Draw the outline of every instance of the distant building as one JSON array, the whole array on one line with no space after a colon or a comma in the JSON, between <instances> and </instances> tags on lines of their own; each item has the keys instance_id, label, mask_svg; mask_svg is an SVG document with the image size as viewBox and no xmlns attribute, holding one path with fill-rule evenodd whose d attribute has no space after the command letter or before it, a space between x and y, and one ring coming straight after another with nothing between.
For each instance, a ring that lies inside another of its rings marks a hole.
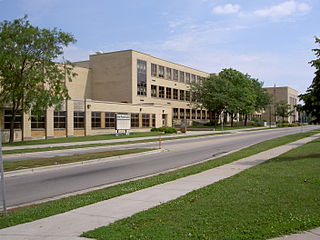
<instances>
[{"instance_id":1,"label":"distant building","mask_svg":"<svg viewBox=\"0 0 320 240\"><path fill-rule=\"evenodd\" d=\"M275 115L275 104L281 101L285 101L288 105L289 103L292 112L290 116L287 118L285 118L285 121L288 121L290 124L299 120L298 112L297 111L296 106L298 102L298 98L299 92L289 87L270 87L266 88L263 89L266 89L268 93L272 95L272 103L268 106L266 108L264 112L262 113L261 118L263 121L270 122L275 122L282 121L282 119L276 116Z\"/></svg>"}]
</instances>

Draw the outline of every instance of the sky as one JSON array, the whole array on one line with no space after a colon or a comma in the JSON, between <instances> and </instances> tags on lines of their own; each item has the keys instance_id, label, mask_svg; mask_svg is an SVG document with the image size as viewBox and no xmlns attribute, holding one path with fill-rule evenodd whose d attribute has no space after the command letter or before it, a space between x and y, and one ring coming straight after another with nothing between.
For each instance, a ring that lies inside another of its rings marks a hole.
<instances>
[{"instance_id":1,"label":"sky","mask_svg":"<svg viewBox=\"0 0 320 240\"><path fill-rule=\"evenodd\" d=\"M280 86L288 86L304 93L311 83L314 76L315 69L310 66L309 62L315 58L312 48L319 48L314 41L315 36L320 37L320 0L10 0L0 0L0 21L20 18L27 14L31 24L43 28L57 28L73 34L77 40L76 44L67 47L64 52L65 58L72 61L80 61L89 59L89 55L99 51L106 52L131 49L147 53L153 56L188 66L211 73L217 73L226 68L233 68L258 79L263 82L265 87Z\"/></svg>"}]
</instances>

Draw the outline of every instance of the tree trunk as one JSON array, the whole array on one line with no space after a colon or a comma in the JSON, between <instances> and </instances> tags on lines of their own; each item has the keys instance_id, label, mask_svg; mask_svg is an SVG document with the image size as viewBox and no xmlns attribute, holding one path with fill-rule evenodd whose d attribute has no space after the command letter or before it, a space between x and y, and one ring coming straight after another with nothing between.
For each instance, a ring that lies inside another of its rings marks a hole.
<instances>
[{"instance_id":1,"label":"tree trunk","mask_svg":"<svg viewBox=\"0 0 320 240\"><path fill-rule=\"evenodd\" d=\"M231 115L231 127L233 127L234 116L231 112L230 117Z\"/></svg>"},{"instance_id":2,"label":"tree trunk","mask_svg":"<svg viewBox=\"0 0 320 240\"><path fill-rule=\"evenodd\" d=\"M244 122L244 126L247 126L248 114L245 114Z\"/></svg>"},{"instance_id":3,"label":"tree trunk","mask_svg":"<svg viewBox=\"0 0 320 240\"><path fill-rule=\"evenodd\" d=\"M16 116L16 112L13 108L12 111L12 117L10 123L9 139L9 143L13 143L14 141L14 124Z\"/></svg>"}]
</instances>

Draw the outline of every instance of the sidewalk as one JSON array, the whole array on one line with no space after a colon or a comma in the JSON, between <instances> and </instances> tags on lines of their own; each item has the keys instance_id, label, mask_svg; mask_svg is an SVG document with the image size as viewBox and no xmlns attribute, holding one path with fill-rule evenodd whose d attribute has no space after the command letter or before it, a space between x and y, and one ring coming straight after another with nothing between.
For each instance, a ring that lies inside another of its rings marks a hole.
<instances>
[{"instance_id":1,"label":"sidewalk","mask_svg":"<svg viewBox=\"0 0 320 240\"><path fill-rule=\"evenodd\" d=\"M83 207L64 213L35 221L3 229L0 230L0 238L4 240L19 240L23 239L27 240L46 239L44 240L63 239L84 239L79 237L82 233L99 227L108 225L120 219L128 217L134 214L151 208L166 202L173 200L190 192L232 176L246 169L250 168L313 140L320 136L319 134L302 139L295 142L278 147L234 162L193 175L131 193ZM298 239L310 239L307 235L303 234ZM283 238L292 240L295 238Z\"/></svg>"}]
</instances>

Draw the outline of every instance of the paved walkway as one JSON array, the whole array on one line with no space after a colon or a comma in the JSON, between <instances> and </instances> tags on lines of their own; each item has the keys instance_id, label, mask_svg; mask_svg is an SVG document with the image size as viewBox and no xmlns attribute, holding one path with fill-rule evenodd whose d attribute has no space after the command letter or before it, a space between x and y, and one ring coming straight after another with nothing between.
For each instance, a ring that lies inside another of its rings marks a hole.
<instances>
[{"instance_id":1,"label":"paved walkway","mask_svg":"<svg viewBox=\"0 0 320 240\"><path fill-rule=\"evenodd\" d=\"M120 219L128 217L134 214L151 208L175 199L188 193L234 175L246 169L250 168L306 143L320 136L319 134L260 153L216 168L205 171L201 173L186 177L121 196L76 209L71 211L35 221L7 228L0 230L0 238L3 240L60 240L78 240L85 238L78 238L82 233L99 227L108 225ZM297 238L306 240L313 238ZM299 236L307 236L304 234Z\"/></svg>"}]
</instances>

